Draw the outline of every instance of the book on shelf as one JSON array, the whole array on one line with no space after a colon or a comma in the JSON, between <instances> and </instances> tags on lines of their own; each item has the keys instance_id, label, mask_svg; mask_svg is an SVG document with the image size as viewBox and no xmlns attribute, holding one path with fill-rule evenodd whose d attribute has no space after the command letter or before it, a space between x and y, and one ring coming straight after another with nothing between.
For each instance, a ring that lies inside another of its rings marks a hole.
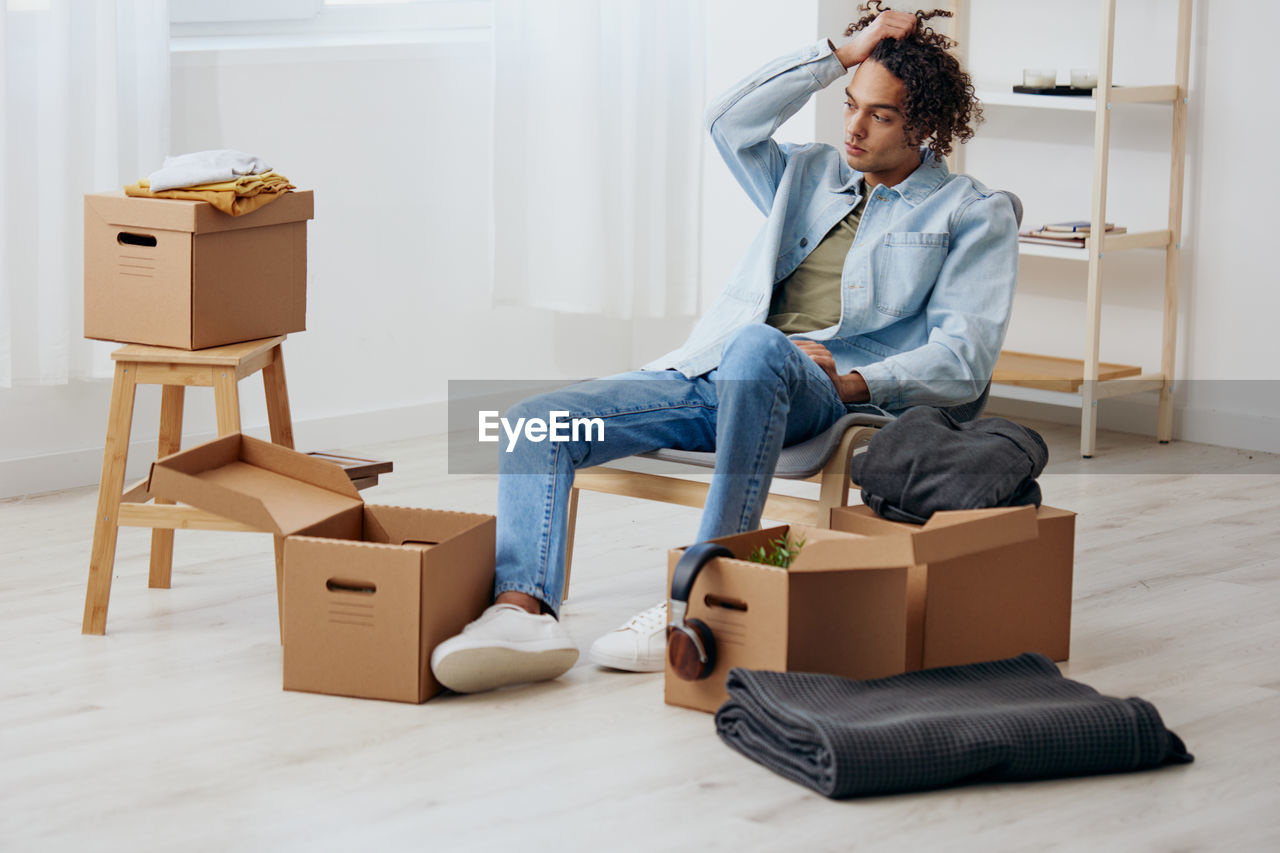
<instances>
[{"instance_id":1,"label":"book on shelf","mask_svg":"<svg viewBox=\"0 0 1280 853\"><path fill-rule=\"evenodd\" d=\"M1084 246L1089 232L1052 231L1046 228L1026 229L1019 232L1019 236L1021 240L1073 246ZM1107 234L1122 234L1127 232L1126 228L1122 226L1107 229Z\"/></svg>"},{"instance_id":2,"label":"book on shelf","mask_svg":"<svg viewBox=\"0 0 1280 853\"><path fill-rule=\"evenodd\" d=\"M1057 223L1050 223L1043 226L1038 230L1052 232L1063 232L1081 234L1088 234L1091 230L1091 222L1087 220L1077 220ZM1114 223L1106 223L1105 228L1106 232L1124 233L1126 229L1122 227L1117 229Z\"/></svg>"},{"instance_id":3,"label":"book on shelf","mask_svg":"<svg viewBox=\"0 0 1280 853\"><path fill-rule=\"evenodd\" d=\"M1065 248L1085 248L1085 235L1066 235L1060 234L1055 237L1036 236L1042 232L1025 229L1019 232L1019 241L1025 243L1057 246Z\"/></svg>"}]
</instances>

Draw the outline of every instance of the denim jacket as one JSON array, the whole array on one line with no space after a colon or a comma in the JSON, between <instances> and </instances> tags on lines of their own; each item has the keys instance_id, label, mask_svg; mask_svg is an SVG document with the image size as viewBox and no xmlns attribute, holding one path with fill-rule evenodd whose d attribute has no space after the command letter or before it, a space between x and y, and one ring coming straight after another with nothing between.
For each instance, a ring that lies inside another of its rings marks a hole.
<instances>
[{"instance_id":1,"label":"denim jacket","mask_svg":"<svg viewBox=\"0 0 1280 853\"><path fill-rule=\"evenodd\" d=\"M829 347L840 374L857 369L866 381L874 405L893 413L914 405L951 405L976 399L988 383L1007 328L1016 281L1021 203L1012 193L992 191L966 175L953 174L925 149L921 166L901 183L873 189L842 272L840 324L801 335ZM716 367L726 340L741 326L764 321L773 291L860 200L858 189L863 174L848 167L841 152L827 144L775 144L770 135L817 92L847 73L827 40L769 64L707 108L706 123L716 146L736 179L767 218L718 299L696 325L684 346L644 366L646 370L675 369L692 378Z\"/></svg>"}]
</instances>

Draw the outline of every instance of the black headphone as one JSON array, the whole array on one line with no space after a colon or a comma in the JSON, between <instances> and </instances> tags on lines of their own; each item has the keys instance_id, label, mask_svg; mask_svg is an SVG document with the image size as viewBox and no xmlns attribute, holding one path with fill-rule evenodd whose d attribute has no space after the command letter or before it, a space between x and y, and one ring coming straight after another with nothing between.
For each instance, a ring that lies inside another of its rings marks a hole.
<instances>
[{"instance_id":1,"label":"black headphone","mask_svg":"<svg viewBox=\"0 0 1280 853\"><path fill-rule=\"evenodd\" d=\"M681 679L691 681L706 678L716 666L715 643L710 627L698 619L684 619L693 585L703 566L714 559L724 557L733 558L734 554L725 546L709 542L696 544L686 549L674 569L671 586L671 621L667 629L667 657L673 672Z\"/></svg>"}]
</instances>

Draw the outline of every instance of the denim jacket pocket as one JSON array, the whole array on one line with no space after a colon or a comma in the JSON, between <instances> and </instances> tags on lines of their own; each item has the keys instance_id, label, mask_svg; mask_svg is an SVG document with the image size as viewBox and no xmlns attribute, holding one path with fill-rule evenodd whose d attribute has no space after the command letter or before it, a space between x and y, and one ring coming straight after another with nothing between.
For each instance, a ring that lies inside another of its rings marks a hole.
<instances>
[{"instance_id":1,"label":"denim jacket pocket","mask_svg":"<svg viewBox=\"0 0 1280 853\"><path fill-rule=\"evenodd\" d=\"M890 232L885 235L881 243L873 249L872 260L875 308L882 313L898 317L906 317L918 313L932 288L948 252L950 235L946 233L908 232Z\"/></svg>"}]
</instances>

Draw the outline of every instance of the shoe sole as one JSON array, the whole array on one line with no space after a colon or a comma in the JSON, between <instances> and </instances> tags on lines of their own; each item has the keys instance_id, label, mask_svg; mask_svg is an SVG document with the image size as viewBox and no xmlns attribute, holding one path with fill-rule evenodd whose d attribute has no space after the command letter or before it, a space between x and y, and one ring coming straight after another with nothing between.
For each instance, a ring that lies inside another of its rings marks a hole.
<instances>
[{"instance_id":1,"label":"shoe sole","mask_svg":"<svg viewBox=\"0 0 1280 853\"><path fill-rule=\"evenodd\" d=\"M611 655L592 648L588 654L588 659L599 665L619 670L642 673L662 671L665 667L665 659L659 659L655 662L643 663L632 657L620 657Z\"/></svg>"},{"instance_id":2,"label":"shoe sole","mask_svg":"<svg viewBox=\"0 0 1280 853\"><path fill-rule=\"evenodd\" d=\"M577 648L564 648L535 651L521 650L502 647L458 649L442 658L432 667L436 678L445 687L458 693L478 693L512 684L536 682L553 679L567 672L578 659Z\"/></svg>"}]
</instances>

